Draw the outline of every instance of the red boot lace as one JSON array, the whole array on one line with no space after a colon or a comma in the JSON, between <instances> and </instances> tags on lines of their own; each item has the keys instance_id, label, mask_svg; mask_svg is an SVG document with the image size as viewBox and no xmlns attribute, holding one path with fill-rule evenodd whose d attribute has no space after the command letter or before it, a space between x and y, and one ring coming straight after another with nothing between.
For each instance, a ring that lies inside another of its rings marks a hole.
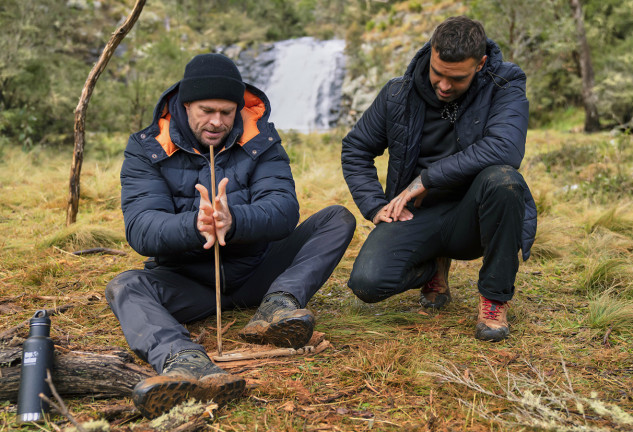
<instances>
[{"instance_id":1,"label":"red boot lace","mask_svg":"<svg viewBox=\"0 0 633 432\"><path fill-rule=\"evenodd\" d=\"M440 276L438 271L432 278L428 283L427 281L425 292L429 292L432 291L437 293L441 293L442 285L440 282Z\"/></svg>"},{"instance_id":2,"label":"red boot lace","mask_svg":"<svg viewBox=\"0 0 633 432\"><path fill-rule=\"evenodd\" d=\"M502 312L503 306L504 308L506 303L488 299L484 297L483 302L484 312L486 319L494 320L498 320L498 315Z\"/></svg>"}]
</instances>

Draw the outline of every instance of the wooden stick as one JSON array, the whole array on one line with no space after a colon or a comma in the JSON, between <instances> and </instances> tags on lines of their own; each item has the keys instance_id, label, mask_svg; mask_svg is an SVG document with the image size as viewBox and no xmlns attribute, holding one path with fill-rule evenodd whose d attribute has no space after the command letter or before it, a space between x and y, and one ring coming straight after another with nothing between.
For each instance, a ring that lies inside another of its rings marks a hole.
<instances>
[{"instance_id":1,"label":"wooden stick","mask_svg":"<svg viewBox=\"0 0 633 432\"><path fill-rule=\"evenodd\" d=\"M48 403L53 406L73 424L78 432L87 432L77 421L71 414L64 403L62 398L59 395L54 385L53 384L51 374L49 369L47 369L47 376L44 381L48 384L52 394L57 402L57 404L51 400L42 393L38 396Z\"/></svg>"},{"instance_id":2,"label":"wooden stick","mask_svg":"<svg viewBox=\"0 0 633 432\"><path fill-rule=\"evenodd\" d=\"M213 361L227 362L241 360L261 359L264 358L281 357L297 355L301 355L314 352L315 348L312 346L306 346L297 349L289 348L279 348L262 351L240 352L241 351L228 352L223 355L213 356Z\"/></svg>"},{"instance_id":3,"label":"wooden stick","mask_svg":"<svg viewBox=\"0 0 633 432\"><path fill-rule=\"evenodd\" d=\"M214 247L214 258L215 280L216 303L217 333L217 346L218 356L222 356L222 331L221 308L221 292L220 273L219 250L219 243L217 237L217 229L216 232ZM215 211L216 184L215 180L214 157L214 149L212 145L210 147L210 163L211 185L211 203Z\"/></svg>"}]
</instances>

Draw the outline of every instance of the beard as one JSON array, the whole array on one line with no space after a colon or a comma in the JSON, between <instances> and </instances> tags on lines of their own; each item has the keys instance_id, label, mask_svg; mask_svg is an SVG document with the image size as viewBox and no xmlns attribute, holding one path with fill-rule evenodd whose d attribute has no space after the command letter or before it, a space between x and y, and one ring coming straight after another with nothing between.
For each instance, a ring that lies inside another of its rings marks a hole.
<instances>
[{"instance_id":1,"label":"beard","mask_svg":"<svg viewBox=\"0 0 633 432\"><path fill-rule=\"evenodd\" d=\"M214 147L214 148L222 146L226 140L232 128L223 127L218 128L205 128L194 131L194 135L200 144L200 145L206 148Z\"/></svg>"}]
</instances>

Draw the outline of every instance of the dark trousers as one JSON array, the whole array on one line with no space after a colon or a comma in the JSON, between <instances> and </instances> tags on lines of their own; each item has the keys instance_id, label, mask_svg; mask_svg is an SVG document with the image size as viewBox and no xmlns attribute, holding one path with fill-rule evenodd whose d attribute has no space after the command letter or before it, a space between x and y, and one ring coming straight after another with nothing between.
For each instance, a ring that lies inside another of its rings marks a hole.
<instances>
[{"instance_id":1,"label":"dark trousers","mask_svg":"<svg viewBox=\"0 0 633 432\"><path fill-rule=\"evenodd\" d=\"M423 202L420 208L411 208L414 218L409 221L378 224L369 235L354 264L348 285L361 300L369 303L381 301L393 295L421 286L432 278L437 269L435 257L448 257L460 260L472 260L483 256L483 264L479 273L478 290L485 298L501 301L509 301L514 293L514 284L519 264L518 253L520 246L525 207L524 192L527 186L522 176L514 169L508 166L491 166L479 173L461 199L435 202L428 206Z\"/></svg>"},{"instance_id":2,"label":"dark trousers","mask_svg":"<svg viewBox=\"0 0 633 432\"><path fill-rule=\"evenodd\" d=\"M204 318L216 313L215 288L214 278L210 278L207 284L169 267L160 266L150 269L132 270L121 273L106 286L106 298L112 310L119 321L129 346L138 356L152 365L160 373L166 360L172 355L184 349L204 350L201 345L194 343L185 327L181 324ZM303 222L287 238L274 242L268 250L264 259L240 288L221 297L222 309L257 306L267 293L284 292L292 294L304 308L308 301L327 280L342 257L353 236L356 223L354 216L343 206L331 206L316 213Z\"/></svg>"}]
</instances>

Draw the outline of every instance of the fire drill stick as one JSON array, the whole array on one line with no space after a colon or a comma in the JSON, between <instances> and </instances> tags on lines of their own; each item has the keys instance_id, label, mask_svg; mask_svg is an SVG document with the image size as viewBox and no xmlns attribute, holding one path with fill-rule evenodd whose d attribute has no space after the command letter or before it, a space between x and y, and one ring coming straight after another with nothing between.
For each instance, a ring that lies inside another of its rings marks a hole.
<instances>
[{"instance_id":1,"label":"fire drill stick","mask_svg":"<svg viewBox=\"0 0 633 432\"><path fill-rule=\"evenodd\" d=\"M220 272L219 249L219 242L216 234L214 246L214 258L215 280L216 306L216 311L217 343L218 356L222 357L222 331L221 308L221 293ZM211 201L215 211L216 184L215 180L214 157L214 149L212 145L210 147L210 163L211 185Z\"/></svg>"}]
</instances>

